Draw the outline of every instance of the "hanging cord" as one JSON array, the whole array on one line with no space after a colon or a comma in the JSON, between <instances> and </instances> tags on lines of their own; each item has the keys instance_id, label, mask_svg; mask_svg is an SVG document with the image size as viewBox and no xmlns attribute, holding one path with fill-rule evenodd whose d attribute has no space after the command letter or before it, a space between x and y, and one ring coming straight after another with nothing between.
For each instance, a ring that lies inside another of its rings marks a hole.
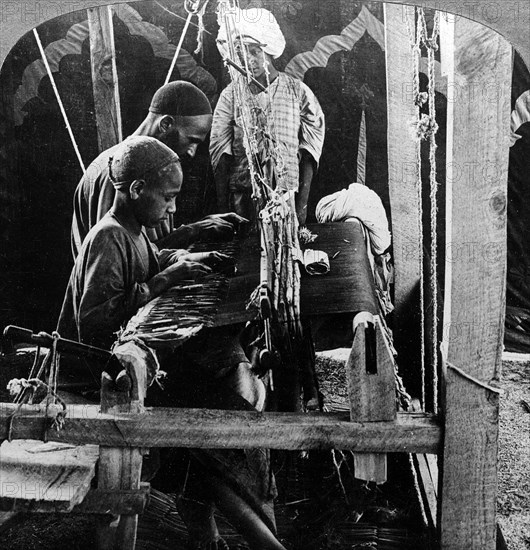
<instances>
[{"instance_id":1,"label":"hanging cord","mask_svg":"<svg viewBox=\"0 0 530 550\"><path fill-rule=\"evenodd\" d=\"M424 285L423 258L423 226L422 187L421 168L422 164L421 153L421 139L416 139L417 182L416 180L418 215L418 254L420 285L420 349L421 371L421 405L423 412L425 409L425 325L425 308ZM407 26L409 34L412 57L413 96L416 112L416 125L420 119L420 109L425 100L423 95L420 94L419 71L419 63L421 54L420 43L420 26L419 19L417 26L415 21L410 22L410 17L407 10Z\"/></svg>"},{"instance_id":2,"label":"hanging cord","mask_svg":"<svg viewBox=\"0 0 530 550\"><path fill-rule=\"evenodd\" d=\"M201 0L184 0L184 5L185 9L188 14L177 46L168 72L164 84L168 84L170 80L176 64L179 55L193 15L199 15L199 26L198 24L201 47L202 47L202 36L204 29L202 18L208 0L201 6ZM200 48L198 48L195 53L198 53Z\"/></svg>"},{"instance_id":3,"label":"hanging cord","mask_svg":"<svg viewBox=\"0 0 530 550\"><path fill-rule=\"evenodd\" d=\"M202 51L203 47L205 27L204 26L204 16L207 5L209 0L206 0L203 5L199 10L197 14L198 20L197 46L193 54L198 54Z\"/></svg>"},{"instance_id":4,"label":"hanging cord","mask_svg":"<svg viewBox=\"0 0 530 550\"><path fill-rule=\"evenodd\" d=\"M425 526L428 526L428 520L421 493L420 489L417 475L415 467L413 461L412 454L409 453L408 455L413 481L414 486L421 513Z\"/></svg>"},{"instance_id":5,"label":"hanging cord","mask_svg":"<svg viewBox=\"0 0 530 550\"><path fill-rule=\"evenodd\" d=\"M66 407L64 402L59 397L57 393L57 384L59 372L60 360L60 354L57 350L57 342L60 338L59 332L55 331L52 334L53 340L52 353L52 357L48 382L48 391L46 401L46 409L45 416L47 421L44 439L47 442L47 435L48 425L58 431L64 427L66 415ZM56 409L57 404L62 405L63 411L56 411L51 424L49 423L50 415L50 409Z\"/></svg>"},{"instance_id":6,"label":"hanging cord","mask_svg":"<svg viewBox=\"0 0 530 550\"><path fill-rule=\"evenodd\" d=\"M183 21L186 21L186 18L181 16L178 14L168 9L159 2L156 0L153 2L160 7L163 10L169 14ZM190 22L190 25L199 29L199 25L192 22ZM213 34L209 31L205 29L201 31L207 34L211 35Z\"/></svg>"},{"instance_id":7,"label":"hanging cord","mask_svg":"<svg viewBox=\"0 0 530 550\"><path fill-rule=\"evenodd\" d=\"M46 54L41 42L40 37L36 28L34 28L33 31L40 53L48 75L57 100L68 132L74 149L80 166L84 174L86 170L77 144L70 124L62 101L52 72L48 62Z\"/></svg>"},{"instance_id":8,"label":"hanging cord","mask_svg":"<svg viewBox=\"0 0 530 550\"><path fill-rule=\"evenodd\" d=\"M428 81L429 131L427 135L429 139L430 185L431 219L431 235L430 282L432 306L432 350L433 402L433 411L436 415L438 408L438 299L437 258L437 193L438 189L436 155L436 136L438 128L436 121L435 94L435 51L439 48L437 43L439 32L439 12L435 11L432 35L428 38L423 8L420 13L423 32L423 37L428 56Z\"/></svg>"}]
</instances>

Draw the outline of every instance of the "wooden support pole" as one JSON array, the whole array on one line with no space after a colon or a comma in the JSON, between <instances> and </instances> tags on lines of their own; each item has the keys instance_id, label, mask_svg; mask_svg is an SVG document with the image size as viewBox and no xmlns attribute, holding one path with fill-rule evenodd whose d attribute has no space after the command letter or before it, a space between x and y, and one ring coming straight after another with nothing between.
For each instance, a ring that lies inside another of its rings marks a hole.
<instances>
[{"instance_id":1,"label":"wooden support pole","mask_svg":"<svg viewBox=\"0 0 530 550\"><path fill-rule=\"evenodd\" d=\"M114 352L126 370L127 374L131 379L131 394L116 391L114 382L105 372L102 376L101 407L102 413L134 413L142 415L144 411L143 404L147 387L146 378L146 362L142 350L132 342L128 342L117 347ZM133 447L118 448L101 446L98 473L98 489L106 491L138 491L140 487L142 460L141 448ZM101 521L97 533L99 550L134 550L136 541L138 514L122 514L115 534L106 520Z\"/></svg>"},{"instance_id":2,"label":"wooden support pole","mask_svg":"<svg viewBox=\"0 0 530 550\"><path fill-rule=\"evenodd\" d=\"M109 148L122 141L122 126L116 58L112 16L112 6L104 6L97 8L87 9L89 26L92 75L95 112L98 136L98 143L100 152Z\"/></svg>"},{"instance_id":3,"label":"wooden support pole","mask_svg":"<svg viewBox=\"0 0 530 550\"><path fill-rule=\"evenodd\" d=\"M379 319L365 313L359 313L354 320L354 340L351 354L346 366L348 379L351 420L359 422L392 421L396 419L396 397L394 367L391 352L386 344ZM354 457L355 477L367 481L374 481L379 484L386 482L387 478L387 466L386 453L356 453Z\"/></svg>"},{"instance_id":4,"label":"wooden support pole","mask_svg":"<svg viewBox=\"0 0 530 550\"><path fill-rule=\"evenodd\" d=\"M488 28L463 18L458 17L451 32L454 36L453 51L449 54L448 87L446 233L447 237L443 349L445 368L445 430L441 495L441 549L446 550L494 550L496 534L495 512L497 484L498 396L491 386L498 380L501 360L505 297L506 257L506 203L510 124L511 47L504 39ZM442 37L442 46L451 47L451 42Z\"/></svg>"},{"instance_id":5,"label":"wooden support pole","mask_svg":"<svg viewBox=\"0 0 530 550\"><path fill-rule=\"evenodd\" d=\"M416 146L411 133L411 125L416 117L416 108L414 104L412 58L409 34L407 27L407 17L414 22L414 7L401 5L384 4L385 26L385 48L387 88L389 197L390 195L395 272L394 323L394 335L396 348L400 357L407 362L407 368L419 373L421 358L420 336L411 339L410 334L420 334L421 329L420 316L420 281L422 252L419 248L421 219L417 185L419 174Z\"/></svg>"}]
</instances>

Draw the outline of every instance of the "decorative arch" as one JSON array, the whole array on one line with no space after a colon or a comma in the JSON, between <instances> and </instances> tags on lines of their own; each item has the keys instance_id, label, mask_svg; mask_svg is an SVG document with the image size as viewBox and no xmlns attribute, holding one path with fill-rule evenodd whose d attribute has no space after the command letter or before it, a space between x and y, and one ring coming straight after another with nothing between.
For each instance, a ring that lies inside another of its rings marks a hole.
<instances>
[{"instance_id":1,"label":"decorative arch","mask_svg":"<svg viewBox=\"0 0 530 550\"><path fill-rule=\"evenodd\" d=\"M151 46L155 57L172 60L176 49L175 45L171 44L163 31L151 23L144 21L138 12L128 5L124 3L115 14L126 26L131 34L141 36L147 40ZM80 54L84 40L89 36L89 30L88 19L71 26L65 37L50 44L44 49L51 69L54 73L58 71L61 59L67 54ZM37 59L26 68L23 74L22 81L14 95L14 109L15 125L21 125L26 114L22 108L30 99L38 95L39 82L46 76L46 70L42 59ZM181 48L177 62L177 67L181 76L185 79L196 84L210 97L216 93L217 86L214 77L207 71L198 65L192 56L185 49Z\"/></svg>"},{"instance_id":2,"label":"decorative arch","mask_svg":"<svg viewBox=\"0 0 530 550\"><path fill-rule=\"evenodd\" d=\"M526 65L530 70L530 35L527 30L530 26L530 2L509 2L505 4L493 3L489 0L477 0L471 3L458 1L441 3L437 0L408 0L404 2L396 0L387 0L386 3L411 5L438 10L442 9L447 12L475 21L499 33L511 43L518 51ZM0 2L0 68L11 49L22 36L49 19L48 11L41 9L39 2L33 7L33 11L29 11L25 2L12 2ZM88 8L112 4L126 4L125 0L116 0L112 3L108 0L77 0L71 3L53 3L59 5L60 13L53 14L56 16ZM142 0L131 0L128 4ZM383 0L375 0L384 4Z\"/></svg>"}]
</instances>

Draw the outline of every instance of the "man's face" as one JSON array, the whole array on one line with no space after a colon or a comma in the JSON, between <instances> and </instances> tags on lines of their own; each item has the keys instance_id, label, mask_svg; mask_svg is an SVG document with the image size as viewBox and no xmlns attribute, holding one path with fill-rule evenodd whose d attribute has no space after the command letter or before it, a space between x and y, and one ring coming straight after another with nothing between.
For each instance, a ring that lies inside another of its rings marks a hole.
<instances>
[{"instance_id":1,"label":"man's face","mask_svg":"<svg viewBox=\"0 0 530 550\"><path fill-rule=\"evenodd\" d=\"M173 162L158 172L158 176L150 176L149 181L145 181L141 189L138 193L138 198L133 202L136 217L141 224L146 227L155 227L176 211L176 198L181 189L182 183L182 171L179 163Z\"/></svg>"},{"instance_id":2,"label":"man's face","mask_svg":"<svg viewBox=\"0 0 530 550\"><path fill-rule=\"evenodd\" d=\"M161 140L182 158L194 158L198 145L204 141L211 128L212 120L212 115L199 115L187 117L173 117L174 123Z\"/></svg>"},{"instance_id":3,"label":"man's face","mask_svg":"<svg viewBox=\"0 0 530 550\"><path fill-rule=\"evenodd\" d=\"M265 74L266 62L270 62L270 56L264 53L261 47L256 43L251 41L241 40L236 43L236 52L238 53L242 67L245 67L244 52L246 49L248 67L253 77L258 80Z\"/></svg>"}]
</instances>

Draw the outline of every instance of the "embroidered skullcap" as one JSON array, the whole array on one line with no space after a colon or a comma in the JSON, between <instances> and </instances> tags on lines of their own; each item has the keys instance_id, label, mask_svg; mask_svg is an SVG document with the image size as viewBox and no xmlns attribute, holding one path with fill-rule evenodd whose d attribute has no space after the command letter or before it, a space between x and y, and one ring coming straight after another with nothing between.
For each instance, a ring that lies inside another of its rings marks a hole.
<instances>
[{"instance_id":1,"label":"embroidered skullcap","mask_svg":"<svg viewBox=\"0 0 530 550\"><path fill-rule=\"evenodd\" d=\"M172 81L157 90L152 99L149 111L156 114L172 115L185 117L190 116L207 115L212 114L210 102L204 93L194 85L188 82L182 81Z\"/></svg>"},{"instance_id":2,"label":"embroidered skullcap","mask_svg":"<svg viewBox=\"0 0 530 550\"><path fill-rule=\"evenodd\" d=\"M115 153L109 160L109 176L116 190L125 189L135 180L140 179L146 179L155 174L160 170L172 163L179 163L180 160L177 154L160 141L154 138L145 136L133 136L128 138L120 144Z\"/></svg>"},{"instance_id":3,"label":"embroidered skullcap","mask_svg":"<svg viewBox=\"0 0 530 550\"><path fill-rule=\"evenodd\" d=\"M272 13L268 10L261 8L255 8L243 9L235 8L226 16L232 28L232 21L234 22L231 34L231 39L244 38L249 38L262 46L264 52L270 55L275 59L281 56L285 48L286 41L277 21ZM224 14L220 11L219 16L219 20L220 29L218 35L219 50L227 40L227 30L225 24Z\"/></svg>"}]
</instances>

